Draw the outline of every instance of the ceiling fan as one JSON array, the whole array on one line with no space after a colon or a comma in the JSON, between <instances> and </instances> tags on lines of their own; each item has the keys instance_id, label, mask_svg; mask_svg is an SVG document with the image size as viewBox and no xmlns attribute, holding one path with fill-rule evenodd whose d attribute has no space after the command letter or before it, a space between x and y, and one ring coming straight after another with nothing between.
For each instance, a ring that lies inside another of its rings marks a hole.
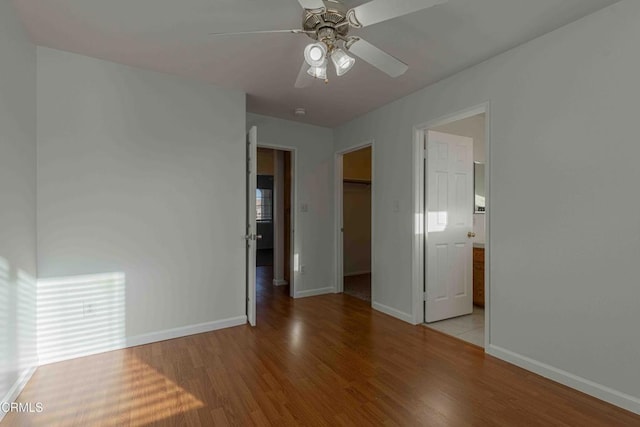
<instances>
[{"instance_id":1,"label":"ceiling fan","mask_svg":"<svg viewBox=\"0 0 640 427\"><path fill-rule=\"evenodd\" d=\"M354 66L355 60L348 52L362 59L392 77L398 77L407 71L408 65L357 36L349 34L349 30L361 28L421 10L446 2L448 0L374 0L356 7L349 9L339 0L297 0L304 9L301 29L253 31L222 33L213 33L209 35L218 36L245 34L258 34L281 33L304 34L316 41L308 45L304 51L304 61L295 84L297 88L306 87L314 80L310 77L327 81L327 68L329 60L333 63L337 76L342 76Z\"/></svg>"}]
</instances>

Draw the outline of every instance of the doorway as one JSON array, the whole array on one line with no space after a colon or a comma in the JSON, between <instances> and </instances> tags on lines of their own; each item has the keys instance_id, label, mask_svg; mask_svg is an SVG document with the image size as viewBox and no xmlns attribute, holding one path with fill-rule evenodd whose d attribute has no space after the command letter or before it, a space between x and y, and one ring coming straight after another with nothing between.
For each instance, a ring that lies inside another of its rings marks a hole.
<instances>
[{"instance_id":1,"label":"doorway","mask_svg":"<svg viewBox=\"0 0 640 427\"><path fill-rule=\"evenodd\" d=\"M296 152L295 148L261 145L262 149L271 149L270 153L263 151L260 157L260 175L258 171L258 127L252 126L247 133L246 148L246 230L243 238L246 243L246 310L248 323L255 327L257 323L258 299L262 295L271 295L274 288L280 288L279 293L293 297L295 289L293 253L294 247L295 213L291 207L295 205L295 176ZM273 238L272 248L262 244L262 236L258 231L258 226L262 222L262 230L272 234ZM258 175L269 176L268 172L272 173L272 179L262 179L265 188L258 188ZM273 264L258 266L258 242L261 242L261 249L265 251L260 264ZM271 255L267 252L268 248L272 251Z\"/></svg>"},{"instance_id":2,"label":"doorway","mask_svg":"<svg viewBox=\"0 0 640 427\"><path fill-rule=\"evenodd\" d=\"M424 155L421 192L424 238L422 242L423 282L424 297L423 304L424 322L428 327L482 347L488 342L489 316L484 313L488 308L488 271L485 267L489 262L487 236L488 200L488 174L487 151L488 145L487 106L483 106L425 125L420 131Z\"/></svg>"},{"instance_id":3,"label":"doorway","mask_svg":"<svg viewBox=\"0 0 640 427\"><path fill-rule=\"evenodd\" d=\"M372 158L373 148L371 144L367 144L338 154L337 163L337 170L339 194L337 206L340 229L338 255L339 274L338 283L339 291L351 296L365 301L371 304L372 298Z\"/></svg>"},{"instance_id":4,"label":"doorway","mask_svg":"<svg viewBox=\"0 0 640 427\"><path fill-rule=\"evenodd\" d=\"M257 290L258 298L265 293L272 294L272 286L283 288L277 292L291 295L292 281L292 264L291 260L292 248L292 152L287 150L257 146L257 153L256 212L256 228L258 236L256 255Z\"/></svg>"}]
</instances>

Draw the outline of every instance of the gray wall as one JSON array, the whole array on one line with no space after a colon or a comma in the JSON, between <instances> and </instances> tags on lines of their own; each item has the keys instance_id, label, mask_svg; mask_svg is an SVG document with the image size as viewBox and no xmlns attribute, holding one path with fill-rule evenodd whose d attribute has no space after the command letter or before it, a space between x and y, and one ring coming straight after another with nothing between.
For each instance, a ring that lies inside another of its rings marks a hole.
<instances>
[{"instance_id":1,"label":"gray wall","mask_svg":"<svg viewBox=\"0 0 640 427\"><path fill-rule=\"evenodd\" d=\"M26 372L36 364L35 320L36 298L35 278L36 274L36 126L36 48L30 42L20 23L10 2L1 0L0 5L0 403L11 399L7 394L22 374Z\"/></svg>"},{"instance_id":2,"label":"gray wall","mask_svg":"<svg viewBox=\"0 0 640 427\"><path fill-rule=\"evenodd\" d=\"M491 107L490 197L491 311L491 339L489 352L636 411L640 411L640 287L638 283L638 261L640 257L640 199L638 195L640 147L638 140L638 104L640 99L638 42L640 38L640 1L623 1L350 122L335 131L335 151L375 138L375 201L373 294L379 302L409 316L413 315L411 255L414 214L412 207L413 126L490 101ZM394 212L394 201L399 203L401 212Z\"/></svg>"},{"instance_id":3,"label":"gray wall","mask_svg":"<svg viewBox=\"0 0 640 427\"><path fill-rule=\"evenodd\" d=\"M245 215L245 94L204 84L46 48L38 48L38 268L40 278L49 278L50 292L66 295L96 284L65 280L67 276L124 273L124 307L115 307L107 301L96 300L88 315L80 297L72 311L80 326L108 314L124 316L126 340L176 328L238 319L245 315L245 244L243 240Z\"/></svg>"}]
</instances>

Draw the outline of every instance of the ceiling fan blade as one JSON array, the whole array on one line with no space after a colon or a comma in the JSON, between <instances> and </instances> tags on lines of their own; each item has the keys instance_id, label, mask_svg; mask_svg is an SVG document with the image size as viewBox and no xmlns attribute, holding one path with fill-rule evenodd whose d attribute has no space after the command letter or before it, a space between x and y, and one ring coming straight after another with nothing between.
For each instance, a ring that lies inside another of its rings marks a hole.
<instances>
[{"instance_id":1,"label":"ceiling fan blade","mask_svg":"<svg viewBox=\"0 0 640 427\"><path fill-rule=\"evenodd\" d=\"M313 82L314 78L307 73L309 66L304 60L302 66L297 77L295 84L295 88L302 88L310 86Z\"/></svg>"},{"instance_id":2,"label":"ceiling fan blade","mask_svg":"<svg viewBox=\"0 0 640 427\"><path fill-rule=\"evenodd\" d=\"M365 61L384 72L390 76L395 78L405 73L408 69L408 65L399 60L378 48L363 39L358 38L353 42L348 44L348 50Z\"/></svg>"},{"instance_id":3,"label":"ceiling fan blade","mask_svg":"<svg viewBox=\"0 0 640 427\"><path fill-rule=\"evenodd\" d=\"M209 33L210 36L223 36L236 35L257 34L282 33L303 34L309 32L301 29L290 29L288 30L267 30L249 31L233 32L213 33Z\"/></svg>"},{"instance_id":4,"label":"ceiling fan blade","mask_svg":"<svg viewBox=\"0 0 640 427\"><path fill-rule=\"evenodd\" d=\"M358 24L362 27L371 25L415 12L421 10L440 4L444 3L448 0L373 0L369 2L353 8L350 12L351 16L350 20L352 22L355 14L355 22L352 24Z\"/></svg>"},{"instance_id":5,"label":"ceiling fan blade","mask_svg":"<svg viewBox=\"0 0 640 427\"><path fill-rule=\"evenodd\" d=\"M319 13L323 13L326 9L325 8L324 2L321 0L298 0L302 8L315 12Z\"/></svg>"}]
</instances>

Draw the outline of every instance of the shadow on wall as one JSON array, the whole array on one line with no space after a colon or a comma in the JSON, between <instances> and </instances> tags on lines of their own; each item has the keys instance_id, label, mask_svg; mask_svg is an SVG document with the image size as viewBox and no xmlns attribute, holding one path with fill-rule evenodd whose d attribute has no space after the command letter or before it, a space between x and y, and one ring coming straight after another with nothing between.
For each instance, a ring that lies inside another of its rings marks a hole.
<instances>
[{"instance_id":1,"label":"shadow on wall","mask_svg":"<svg viewBox=\"0 0 640 427\"><path fill-rule=\"evenodd\" d=\"M38 319L37 324L39 364L45 364L112 350L125 346L125 274L120 272L43 279L38 280L37 305Z\"/></svg>"},{"instance_id":2,"label":"shadow on wall","mask_svg":"<svg viewBox=\"0 0 640 427\"><path fill-rule=\"evenodd\" d=\"M8 261L0 256L0 399L9 392L11 388L25 370L37 364L36 327L36 280L30 275L21 270L13 271Z\"/></svg>"},{"instance_id":3,"label":"shadow on wall","mask_svg":"<svg viewBox=\"0 0 640 427\"><path fill-rule=\"evenodd\" d=\"M37 290L37 282L34 277L18 269L17 276L16 333L18 338L17 353L18 366L22 370L37 365L37 306L36 302Z\"/></svg>"},{"instance_id":4,"label":"shadow on wall","mask_svg":"<svg viewBox=\"0 0 640 427\"><path fill-rule=\"evenodd\" d=\"M15 333L10 326L9 319L11 315L10 311L14 305L10 303L11 298L9 286L9 267L8 263L4 258L0 258L0 396L4 396L11 386L10 369L9 343L12 339L11 335L15 336Z\"/></svg>"}]
</instances>

